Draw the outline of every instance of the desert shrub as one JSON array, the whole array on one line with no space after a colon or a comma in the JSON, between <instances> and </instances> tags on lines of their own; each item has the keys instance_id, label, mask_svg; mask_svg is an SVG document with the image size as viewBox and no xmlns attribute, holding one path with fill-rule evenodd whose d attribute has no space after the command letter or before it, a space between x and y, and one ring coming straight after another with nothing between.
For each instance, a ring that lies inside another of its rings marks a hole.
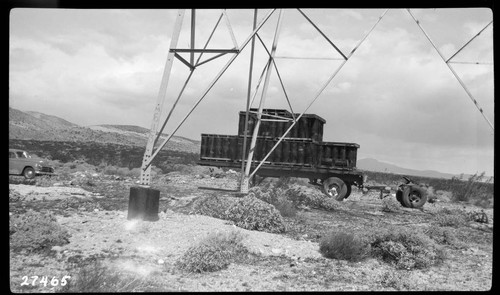
<instances>
[{"instance_id":1,"label":"desert shrub","mask_svg":"<svg viewBox=\"0 0 500 295\"><path fill-rule=\"evenodd\" d=\"M279 177L277 181L274 183L274 187L278 189L282 189L287 190L290 186L292 183L292 179L289 177Z\"/></svg>"},{"instance_id":2,"label":"desert shrub","mask_svg":"<svg viewBox=\"0 0 500 295\"><path fill-rule=\"evenodd\" d=\"M462 243L458 240L454 233L450 228L442 227L431 226L424 230L424 231L426 235L427 235L438 244L447 245L454 247L463 247Z\"/></svg>"},{"instance_id":3,"label":"desert shrub","mask_svg":"<svg viewBox=\"0 0 500 295\"><path fill-rule=\"evenodd\" d=\"M493 208L494 206L494 199L489 196L490 195L483 194L478 197L478 198L474 200L474 205L484 208Z\"/></svg>"},{"instance_id":4,"label":"desert shrub","mask_svg":"<svg viewBox=\"0 0 500 295\"><path fill-rule=\"evenodd\" d=\"M95 209L99 210L103 210L103 208L101 204L97 202L93 201L89 201L84 199L78 198L67 198L63 200L62 200L55 205L56 208L66 209L71 208L76 210L85 211L94 211Z\"/></svg>"},{"instance_id":5,"label":"desert shrub","mask_svg":"<svg viewBox=\"0 0 500 295\"><path fill-rule=\"evenodd\" d=\"M58 181L57 177L53 176L43 175L35 178L35 185L38 186L45 187L49 187L51 186Z\"/></svg>"},{"instance_id":6,"label":"desert shrub","mask_svg":"<svg viewBox=\"0 0 500 295\"><path fill-rule=\"evenodd\" d=\"M284 221L282 217L275 207L253 196L250 192L245 198L239 198L219 196L213 196L201 198L194 203L194 213L201 214L217 218L233 221L235 225L246 229L263 231L277 233L285 231Z\"/></svg>"},{"instance_id":7,"label":"desert shrub","mask_svg":"<svg viewBox=\"0 0 500 295\"><path fill-rule=\"evenodd\" d=\"M258 198L270 204L273 204L276 208L281 209L282 216L296 216L296 207L303 206L333 211L340 207L340 203L333 199L325 197L325 196L319 189L293 183L292 183L291 178L281 178L274 183L268 183L262 186L256 186L251 188L249 192L253 193Z\"/></svg>"},{"instance_id":8,"label":"desert shrub","mask_svg":"<svg viewBox=\"0 0 500 295\"><path fill-rule=\"evenodd\" d=\"M296 216L297 212L297 210L292 202L286 199L284 199L280 201L274 204L273 204L278 211L280 212L281 216L286 217L292 217Z\"/></svg>"},{"instance_id":9,"label":"desert shrub","mask_svg":"<svg viewBox=\"0 0 500 295\"><path fill-rule=\"evenodd\" d=\"M9 202L17 202L22 200L26 198L14 190L9 189Z\"/></svg>"},{"instance_id":10,"label":"desert shrub","mask_svg":"<svg viewBox=\"0 0 500 295\"><path fill-rule=\"evenodd\" d=\"M40 213L31 210L23 214L11 216L9 224L10 248L14 251L23 251L34 252L50 250L53 246L67 244L69 241L70 234L58 224L54 216L50 214Z\"/></svg>"},{"instance_id":11,"label":"desert shrub","mask_svg":"<svg viewBox=\"0 0 500 295\"><path fill-rule=\"evenodd\" d=\"M256 186L250 189L250 193L251 193L257 198L272 205L279 211L282 216L287 217L292 217L296 216L297 211L295 205L292 201L288 199L288 192L290 191L288 188L289 178L280 178L274 185L269 183L263 187Z\"/></svg>"},{"instance_id":12,"label":"desert shrub","mask_svg":"<svg viewBox=\"0 0 500 295\"><path fill-rule=\"evenodd\" d=\"M110 165L103 167L101 172L105 175L115 176L126 177L135 178L140 177L141 172L141 168L136 168L118 167ZM154 166L152 166L151 172L151 176L154 177L158 174L159 169Z\"/></svg>"},{"instance_id":13,"label":"desert shrub","mask_svg":"<svg viewBox=\"0 0 500 295\"><path fill-rule=\"evenodd\" d=\"M23 176L17 176L9 175L9 183L12 184L17 184L32 185L36 185L36 179L27 179Z\"/></svg>"},{"instance_id":14,"label":"desert shrub","mask_svg":"<svg viewBox=\"0 0 500 295\"><path fill-rule=\"evenodd\" d=\"M410 289L410 286L408 278L406 274L402 274L398 272L390 271L389 271L382 274L380 282L383 287L389 288L393 288L399 291L402 290L406 290Z\"/></svg>"},{"instance_id":15,"label":"desert shrub","mask_svg":"<svg viewBox=\"0 0 500 295\"><path fill-rule=\"evenodd\" d=\"M322 209L329 211L333 211L338 209L341 207L341 203L338 201L332 198L328 198L324 197L323 198L321 201L319 208Z\"/></svg>"},{"instance_id":16,"label":"desert shrub","mask_svg":"<svg viewBox=\"0 0 500 295\"><path fill-rule=\"evenodd\" d=\"M95 260L91 263L85 264L80 267L76 274L72 274L66 285L61 287L56 290L57 293L95 293L138 292L145 288L145 283L136 276L126 275L108 267L102 262L98 260Z\"/></svg>"},{"instance_id":17,"label":"desert shrub","mask_svg":"<svg viewBox=\"0 0 500 295\"><path fill-rule=\"evenodd\" d=\"M315 208L319 208L321 206L324 195L320 193L317 189L307 188L309 187L298 186L292 185L288 191L288 197L292 202L298 206L307 206Z\"/></svg>"},{"instance_id":18,"label":"desert shrub","mask_svg":"<svg viewBox=\"0 0 500 295\"><path fill-rule=\"evenodd\" d=\"M436 244L431 239L418 229L395 227L391 227L374 234L372 238L371 247L373 256L380 258L384 261L392 264L399 269L422 269L440 263L445 257L445 253L443 249Z\"/></svg>"},{"instance_id":19,"label":"desert shrub","mask_svg":"<svg viewBox=\"0 0 500 295\"><path fill-rule=\"evenodd\" d=\"M462 176L453 178L452 181L454 185L452 190L453 196L454 201L468 202L472 199L492 199L492 197L488 191L490 187L488 184L492 181L491 177L487 182L481 182L480 180L484 178L485 172L480 173L482 174L477 174L472 175L465 181L461 180Z\"/></svg>"},{"instance_id":20,"label":"desert shrub","mask_svg":"<svg viewBox=\"0 0 500 295\"><path fill-rule=\"evenodd\" d=\"M225 213L227 217L226 219L233 221L235 225L245 229L263 231L274 233L285 232L285 227L283 218L274 206L256 198L253 194L249 194L227 209Z\"/></svg>"},{"instance_id":21,"label":"desert shrub","mask_svg":"<svg viewBox=\"0 0 500 295\"><path fill-rule=\"evenodd\" d=\"M205 197L202 197L196 200L194 204L193 203L194 213L195 213L213 217L221 219L227 219L226 210L231 207L236 205L240 199L232 197L218 196L209 196Z\"/></svg>"},{"instance_id":22,"label":"desert shrub","mask_svg":"<svg viewBox=\"0 0 500 295\"><path fill-rule=\"evenodd\" d=\"M402 207L400 203L394 198L390 197L387 197L382 199L382 209L380 209L384 212L396 212L400 211L401 207Z\"/></svg>"},{"instance_id":23,"label":"desert shrub","mask_svg":"<svg viewBox=\"0 0 500 295\"><path fill-rule=\"evenodd\" d=\"M335 199L326 197L319 188L310 187L302 185L298 185L292 184L287 191L287 195L288 199L292 201L296 206L304 206L331 211L338 210L341 206L341 202L336 201Z\"/></svg>"},{"instance_id":24,"label":"desert shrub","mask_svg":"<svg viewBox=\"0 0 500 295\"><path fill-rule=\"evenodd\" d=\"M344 260L351 261L359 261L367 256L369 247L364 241L358 238L353 234L340 231L336 231L329 234L321 239L319 245L319 250L322 255L327 258Z\"/></svg>"},{"instance_id":25,"label":"desert shrub","mask_svg":"<svg viewBox=\"0 0 500 295\"><path fill-rule=\"evenodd\" d=\"M104 167L102 171L103 174L106 175L116 175L117 173L118 168L115 166L109 165L105 167Z\"/></svg>"},{"instance_id":26,"label":"desert shrub","mask_svg":"<svg viewBox=\"0 0 500 295\"><path fill-rule=\"evenodd\" d=\"M466 212L462 210L458 209L453 209L443 208L437 212L433 218L435 223L439 226L446 227L458 227L465 226L468 222L469 218Z\"/></svg>"},{"instance_id":27,"label":"desert shrub","mask_svg":"<svg viewBox=\"0 0 500 295\"><path fill-rule=\"evenodd\" d=\"M176 266L183 271L200 273L205 272L212 272L227 268L227 266L234 262L239 256L246 255L248 252L242 243L244 236L239 232L234 231L227 233L222 233L220 232L211 234L197 244L189 248L180 259L176 262Z\"/></svg>"}]
</instances>

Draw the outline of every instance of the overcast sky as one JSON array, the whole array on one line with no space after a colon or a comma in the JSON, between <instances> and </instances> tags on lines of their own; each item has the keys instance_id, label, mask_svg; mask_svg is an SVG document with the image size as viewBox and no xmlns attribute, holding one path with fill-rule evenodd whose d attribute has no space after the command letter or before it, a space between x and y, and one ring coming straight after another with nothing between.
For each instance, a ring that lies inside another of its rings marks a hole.
<instances>
[{"instance_id":1,"label":"overcast sky","mask_svg":"<svg viewBox=\"0 0 500 295\"><path fill-rule=\"evenodd\" d=\"M493 176L493 132L451 72L405 9L391 9L308 111L325 118L324 141L354 142L360 144L358 158L371 158L413 169L426 169L452 173L472 173L484 171ZM150 128L176 15L178 10L115 10L15 9L10 13L9 106L25 111L37 111L56 116L84 126L103 124L128 124ZM276 55L280 57L308 57L304 59L276 58L279 72L294 111L302 112L328 78L341 64L338 53L297 10L287 9L284 14ZM237 134L238 112L245 109L247 90L250 46L247 46L176 134L200 140L200 133ZM444 56L448 59L493 19L491 10L483 8L460 9L417 9L411 10ZM493 23L452 59L457 62L477 62L485 64L451 64L484 111L489 121L494 122L493 45ZM340 50L347 56L385 10L374 9L308 9L303 10ZM197 68L166 129L168 133L172 130L200 96L231 55L229 54ZM252 30L253 10L229 10L227 15L239 47ZM202 48L220 14L220 10L198 10L195 47ZM167 113L189 71L185 65L175 59L163 113ZM276 75L272 74L265 106L269 108L289 108ZM208 48L232 48L234 43L224 20L216 32ZM276 11L258 34L270 49L278 16ZM261 45L257 42L252 85L257 83L267 58ZM187 10L177 48L190 48L189 30L190 14ZM258 19L262 18L269 10L259 10ZM211 56L207 53L202 60Z\"/></svg>"}]
</instances>

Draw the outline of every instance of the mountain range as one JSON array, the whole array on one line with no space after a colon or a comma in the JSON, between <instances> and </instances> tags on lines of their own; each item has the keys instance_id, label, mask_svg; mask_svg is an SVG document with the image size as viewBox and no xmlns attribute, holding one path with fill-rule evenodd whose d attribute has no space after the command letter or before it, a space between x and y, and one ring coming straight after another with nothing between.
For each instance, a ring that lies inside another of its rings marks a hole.
<instances>
[{"instance_id":1,"label":"mountain range","mask_svg":"<svg viewBox=\"0 0 500 295\"><path fill-rule=\"evenodd\" d=\"M37 140L42 141L61 141L84 142L110 143L146 147L149 129L137 126L123 125L107 125L81 126L58 117L37 112L29 111L25 112L9 107L9 139ZM199 153L200 147L200 142L179 136L173 136L166 145L164 149L195 153ZM167 134L163 134L159 141L166 138Z\"/></svg>"},{"instance_id":2,"label":"mountain range","mask_svg":"<svg viewBox=\"0 0 500 295\"><path fill-rule=\"evenodd\" d=\"M366 158L364 159L357 159L357 165L358 169L363 170L379 172L391 173L396 174L418 176L424 177L439 178L443 178L450 179L456 175L448 173L444 173L432 170L417 170L399 167L399 166L378 161L378 160L370 158Z\"/></svg>"},{"instance_id":3,"label":"mountain range","mask_svg":"<svg viewBox=\"0 0 500 295\"><path fill-rule=\"evenodd\" d=\"M111 125L107 124L88 126L81 126L58 117L37 112L29 111L25 112L9 107L9 139L15 139L49 141L64 141L110 143L145 147L147 140L149 129L143 127L132 125ZM366 158L357 160L357 167L361 170L427 177L450 179L457 175L431 170L424 171L404 168L391 164L381 162L375 159ZM164 149L195 153L199 153L201 142L180 136L173 136ZM162 138L166 138L167 134L163 134Z\"/></svg>"}]
</instances>

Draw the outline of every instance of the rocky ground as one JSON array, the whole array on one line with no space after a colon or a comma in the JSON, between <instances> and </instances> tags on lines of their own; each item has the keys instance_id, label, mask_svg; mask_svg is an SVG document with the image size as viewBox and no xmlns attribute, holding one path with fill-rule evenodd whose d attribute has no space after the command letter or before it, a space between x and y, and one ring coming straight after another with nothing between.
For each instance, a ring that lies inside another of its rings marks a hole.
<instances>
[{"instance_id":1,"label":"rocky ground","mask_svg":"<svg viewBox=\"0 0 500 295\"><path fill-rule=\"evenodd\" d=\"M286 218L288 229L284 234L274 234L238 228L227 221L192 213L192 204L195 199L204 196L218 195L239 196L229 191L237 189L238 174L233 171L209 170L199 167L190 167L185 170L156 176L152 186L160 191L160 220L153 222L127 220L128 199L130 187L136 185L137 179L117 176L106 176L93 172L74 173L72 179L40 186L10 182L9 215L22 214L28 210L53 212L61 226L71 233L69 244L54 247L50 254L31 254L10 251L10 286L12 292L55 292L58 288L39 284L21 286L24 276L74 277L78 270L75 262L98 256L111 268L143 282L143 287L138 287L137 291L338 291L351 290L360 291L391 290L467 291L488 290L492 287L493 223L493 209L485 210L490 223L483 224L472 222L453 231L462 243L462 247L446 247L447 258L442 264L422 270L397 270L393 266L373 258L354 263L324 258L319 252L318 240L321 236L334 229L343 228L353 232L390 225L417 227L431 226L433 218L441 208L458 208L470 211L482 210L471 205L450 203L445 191L438 194L439 202L425 204L424 210L401 208L395 212L384 212L378 193L363 194L356 190L333 211L302 207L295 217ZM211 273L191 274L180 272L174 267L175 262L189 247L209 234L218 231L240 231L245 237L243 243L252 254L251 258L230 265L227 269ZM311 190L317 189L299 181L299 185Z\"/></svg>"}]
</instances>

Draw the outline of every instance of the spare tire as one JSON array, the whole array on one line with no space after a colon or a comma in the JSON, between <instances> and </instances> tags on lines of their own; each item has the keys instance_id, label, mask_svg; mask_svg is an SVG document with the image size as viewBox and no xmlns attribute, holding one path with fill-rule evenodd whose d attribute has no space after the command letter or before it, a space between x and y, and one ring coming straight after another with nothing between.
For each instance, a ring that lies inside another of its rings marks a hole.
<instances>
[{"instance_id":1,"label":"spare tire","mask_svg":"<svg viewBox=\"0 0 500 295\"><path fill-rule=\"evenodd\" d=\"M336 177L331 177L323 181L323 191L327 197L332 197L336 199L337 201L341 201L348 196L348 191L350 194L350 186L348 189L348 185L347 185L340 179Z\"/></svg>"},{"instance_id":2,"label":"spare tire","mask_svg":"<svg viewBox=\"0 0 500 295\"><path fill-rule=\"evenodd\" d=\"M403 201L402 196L403 196L403 192L401 190L397 190L396 194L396 198L399 203L404 207L406 207L406 205Z\"/></svg>"},{"instance_id":3,"label":"spare tire","mask_svg":"<svg viewBox=\"0 0 500 295\"><path fill-rule=\"evenodd\" d=\"M404 202L404 207L411 208L420 208L426 203L427 199L427 195L426 190L418 186L409 185L403 190L402 199L403 204Z\"/></svg>"}]
</instances>

